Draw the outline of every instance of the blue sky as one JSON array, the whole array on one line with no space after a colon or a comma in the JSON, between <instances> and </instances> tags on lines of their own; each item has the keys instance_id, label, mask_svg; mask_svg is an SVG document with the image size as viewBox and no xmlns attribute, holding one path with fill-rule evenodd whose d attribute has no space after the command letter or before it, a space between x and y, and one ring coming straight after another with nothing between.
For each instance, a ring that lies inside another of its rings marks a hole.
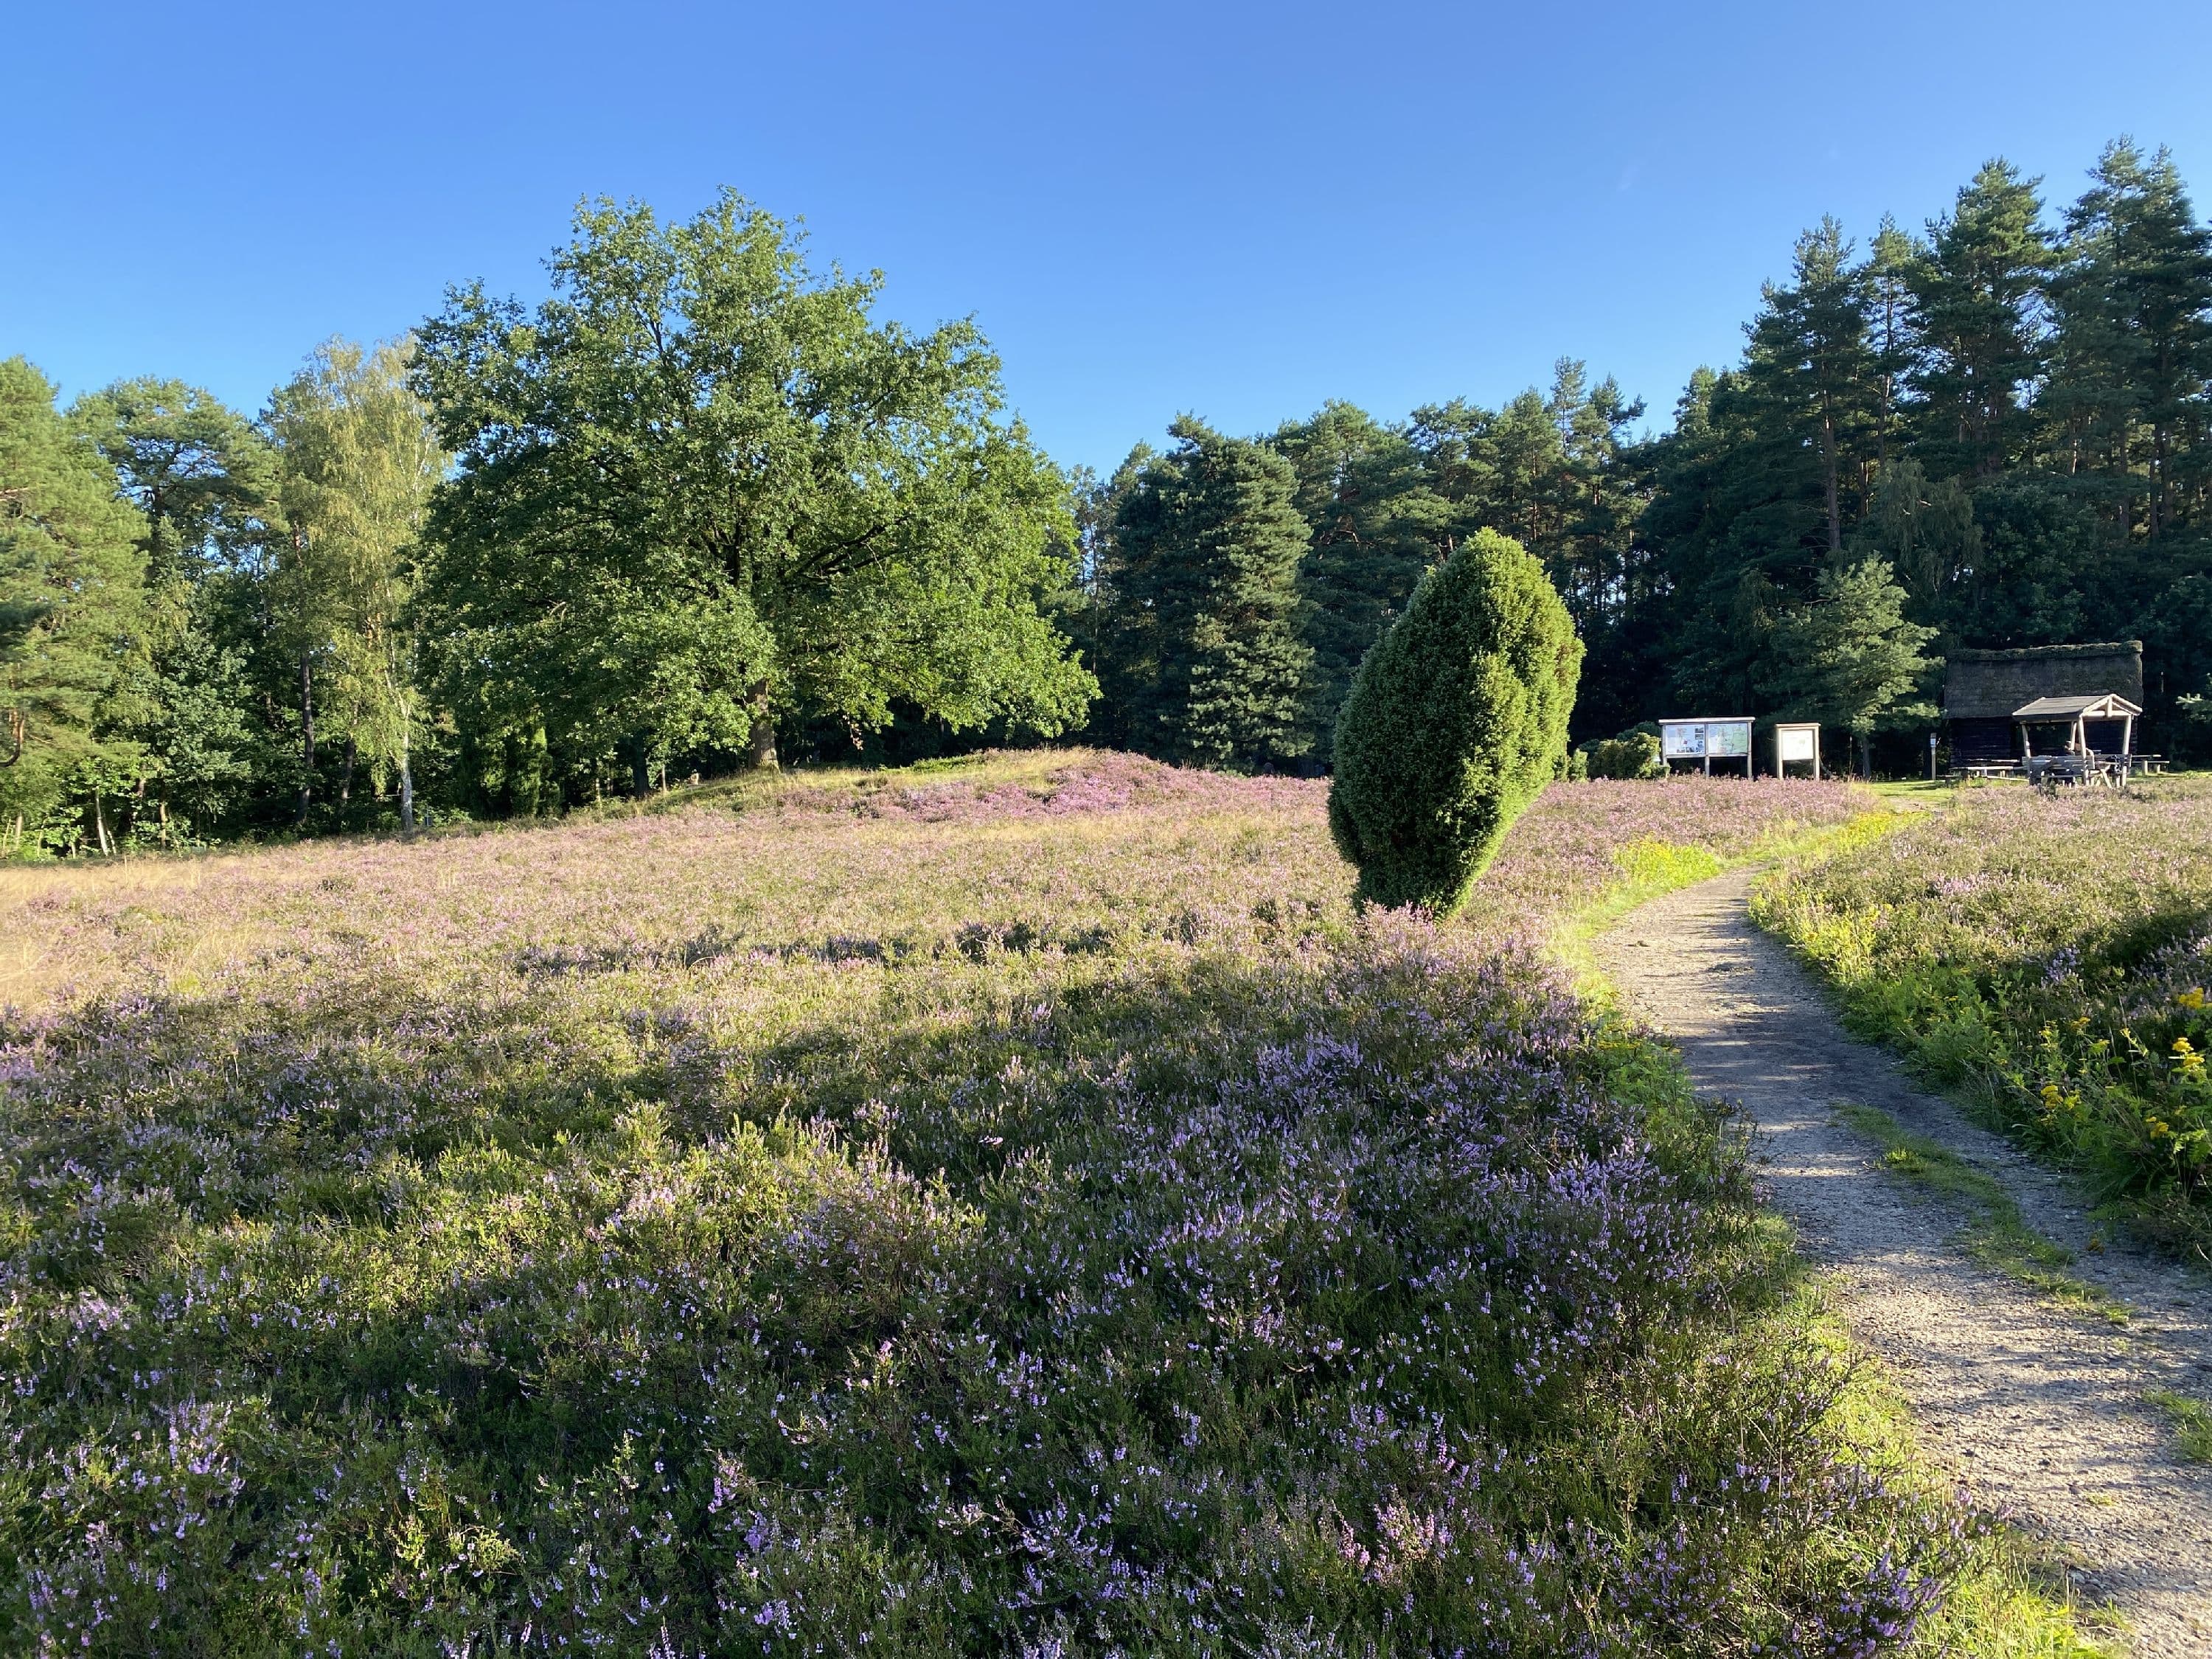
<instances>
[{"instance_id":1,"label":"blue sky","mask_svg":"<svg viewBox=\"0 0 2212 1659\"><path fill-rule=\"evenodd\" d=\"M2170 145L2202 202L2212 200L2212 5L19 5L11 19L0 149L0 355L26 354L73 393L131 373L179 375L252 410L320 338L403 331L464 278L532 297L578 198L606 193L688 215L725 183L809 227L815 258L887 273L886 311L914 325L972 313L1004 356L1009 398L1056 458L1105 467L1186 409L1235 431L1261 430L1341 396L1388 416L1457 394L1495 404L1576 355L1664 415L1695 365L1734 360L1761 280L1783 272L1796 232L1832 211L1863 240L1885 209L1916 227L1994 153L2042 174L2062 203L2112 136Z\"/></svg>"}]
</instances>

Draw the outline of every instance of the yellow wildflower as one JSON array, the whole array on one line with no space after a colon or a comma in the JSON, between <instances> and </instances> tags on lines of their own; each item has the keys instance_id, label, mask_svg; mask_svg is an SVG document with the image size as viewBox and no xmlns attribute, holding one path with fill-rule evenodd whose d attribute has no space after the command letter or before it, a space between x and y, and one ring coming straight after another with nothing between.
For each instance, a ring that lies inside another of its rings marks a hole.
<instances>
[{"instance_id":1,"label":"yellow wildflower","mask_svg":"<svg viewBox=\"0 0 2212 1659\"><path fill-rule=\"evenodd\" d=\"M2176 994L2175 1000L2179 1006L2193 1011L2202 1011L2206 1006L2206 994L2203 988L2192 988Z\"/></svg>"},{"instance_id":2,"label":"yellow wildflower","mask_svg":"<svg viewBox=\"0 0 2212 1659\"><path fill-rule=\"evenodd\" d=\"M2196 1048L2186 1036L2175 1038L2172 1047L2175 1064L2185 1078L2197 1079L2204 1073L2205 1056Z\"/></svg>"}]
</instances>

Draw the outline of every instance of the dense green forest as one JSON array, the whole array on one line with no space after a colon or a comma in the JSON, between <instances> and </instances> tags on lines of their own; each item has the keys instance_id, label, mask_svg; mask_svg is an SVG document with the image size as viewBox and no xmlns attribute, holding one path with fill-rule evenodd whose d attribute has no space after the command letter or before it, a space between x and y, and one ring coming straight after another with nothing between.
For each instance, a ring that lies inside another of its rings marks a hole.
<instances>
[{"instance_id":1,"label":"dense green forest","mask_svg":"<svg viewBox=\"0 0 2212 1659\"><path fill-rule=\"evenodd\" d=\"M56 387L21 357L0 366L0 851L33 855L545 811L785 757L889 758L1070 734L1232 769L1321 769L1354 669L1428 567L1481 530L1506 532L1542 559L1587 646L1575 735L1600 738L1667 711L1800 714L1859 736L1875 765L1912 763L1946 649L2142 637L2154 744L2188 753L2212 658L2212 246L2169 158L2119 142L2063 209L2005 162L1991 161L1917 235L1887 220L1861 242L1824 221L1759 296L1738 364L1695 374L1664 431L1644 436L1644 407L1576 361L1496 410L1455 399L1387 422L1340 402L1260 436L1228 435L1188 415L1105 478L1057 468L1004 407L998 359L969 323L917 334L874 316L879 279L812 271L792 229L732 195L687 223L605 204L584 209L537 307L459 288L407 340L368 349L333 341L252 416L176 380L131 380L58 407Z\"/></svg>"},{"instance_id":2,"label":"dense green forest","mask_svg":"<svg viewBox=\"0 0 2212 1659\"><path fill-rule=\"evenodd\" d=\"M1216 759L1219 743L1179 687L1194 674L1229 672L1202 591L1304 647L1295 666L1277 649L1267 690L1303 714L1245 737L1239 758L1288 766L1324 756L1354 668L1425 568L1482 528L1509 532L1544 560L1587 645L1576 735L1600 738L1664 713L1795 714L1866 736L1877 762L1911 765L1947 648L2142 638L2154 738L2186 751L2192 734L2184 703L2212 675L2212 244L2167 156L2110 146L2079 200L2054 217L2033 181L1993 161L1918 237L1886 220L1862 248L1828 220L1800 238L1786 278L1765 288L1739 365L1694 375L1663 434L1635 439L1642 407L1565 359L1548 392L1530 390L1495 411L1455 401L1388 423L1342 403L1241 444L1183 421L1166 455L1139 448L1110 481L1086 481L1083 640L1109 694L1093 719L1102 736L1187 759ZM1159 545L1162 506L1211 489L1211 507L1170 550ZM1294 551L1279 525L1287 503L1308 532Z\"/></svg>"}]
</instances>

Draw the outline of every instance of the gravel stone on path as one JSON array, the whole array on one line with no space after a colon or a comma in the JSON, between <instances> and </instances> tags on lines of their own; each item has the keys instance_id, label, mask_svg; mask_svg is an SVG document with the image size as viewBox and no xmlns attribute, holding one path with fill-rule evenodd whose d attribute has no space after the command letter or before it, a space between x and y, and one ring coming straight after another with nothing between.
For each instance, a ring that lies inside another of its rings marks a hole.
<instances>
[{"instance_id":1,"label":"gravel stone on path","mask_svg":"<svg viewBox=\"0 0 2212 1659\"><path fill-rule=\"evenodd\" d=\"M1887 1364L1922 1425L1926 1445L1976 1496L2063 1547L2084 1599L2111 1601L2130 1622L2134 1651L2149 1659L2212 1654L2212 1467L2183 1460L2163 1416L2142 1397L2161 1386L2212 1399L2212 1288L2185 1269L2110 1241L2100 1253L2087 1248L2100 1230L2078 1188L1912 1084L1892 1056L1849 1036L1811 977L1745 910L1754 872L1742 870L1664 896L1632 911L1597 942L1599 958L1626 1006L1679 1044L1700 1093L1740 1101L1757 1126L1763 1176L1863 1346ZM1971 1261L1955 1241L1964 1218L1948 1206L1884 1174L1876 1146L1836 1120L1832 1108L1854 1102L1880 1109L1996 1177L2013 1194L2031 1225L2076 1253L2075 1274L2130 1304L2136 1316L2124 1328L2065 1308Z\"/></svg>"}]
</instances>

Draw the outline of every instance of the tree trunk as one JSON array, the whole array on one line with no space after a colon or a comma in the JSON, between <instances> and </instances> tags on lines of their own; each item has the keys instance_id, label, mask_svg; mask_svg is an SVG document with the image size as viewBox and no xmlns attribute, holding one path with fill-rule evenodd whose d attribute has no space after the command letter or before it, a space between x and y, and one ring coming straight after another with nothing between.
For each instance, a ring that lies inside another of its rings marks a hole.
<instances>
[{"instance_id":1,"label":"tree trunk","mask_svg":"<svg viewBox=\"0 0 2212 1659\"><path fill-rule=\"evenodd\" d=\"M111 850L111 844L104 820L100 792L95 789L94 795L96 834L99 850L103 856L108 855Z\"/></svg>"},{"instance_id":2,"label":"tree trunk","mask_svg":"<svg viewBox=\"0 0 2212 1659\"><path fill-rule=\"evenodd\" d=\"M1839 494L1834 424L1832 416L1824 415L1822 423L1822 445L1828 550L1832 562L1839 558L1841 548Z\"/></svg>"},{"instance_id":3,"label":"tree trunk","mask_svg":"<svg viewBox=\"0 0 2212 1659\"><path fill-rule=\"evenodd\" d=\"M757 769L776 770L779 767L776 743L776 725L767 685L763 684L754 693L751 700L750 743L752 763Z\"/></svg>"},{"instance_id":4,"label":"tree trunk","mask_svg":"<svg viewBox=\"0 0 2212 1659\"><path fill-rule=\"evenodd\" d=\"M303 770L296 827L303 830L307 826L313 802L314 770L316 757L312 697L312 667L310 657L303 651L300 664L300 677Z\"/></svg>"},{"instance_id":5,"label":"tree trunk","mask_svg":"<svg viewBox=\"0 0 2212 1659\"><path fill-rule=\"evenodd\" d=\"M410 834L415 830L414 793L411 775L408 740L404 732L398 763L399 803L403 831Z\"/></svg>"},{"instance_id":6,"label":"tree trunk","mask_svg":"<svg viewBox=\"0 0 2212 1659\"><path fill-rule=\"evenodd\" d=\"M349 735L346 743L338 793L339 811L342 823L347 806L349 803L350 786L357 758L357 746L356 738Z\"/></svg>"},{"instance_id":7,"label":"tree trunk","mask_svg":"<svg viewBox=\"0 0 2212 1659\"><path fill-rule=\"evenodd\" d=\"M2167 494L2167 434L2162 424L2153 427L2152 487L2149 492L2148 533L2149 541L2158 542L2167 517L2170 505Z\"/></svg>"}]
</instances>

